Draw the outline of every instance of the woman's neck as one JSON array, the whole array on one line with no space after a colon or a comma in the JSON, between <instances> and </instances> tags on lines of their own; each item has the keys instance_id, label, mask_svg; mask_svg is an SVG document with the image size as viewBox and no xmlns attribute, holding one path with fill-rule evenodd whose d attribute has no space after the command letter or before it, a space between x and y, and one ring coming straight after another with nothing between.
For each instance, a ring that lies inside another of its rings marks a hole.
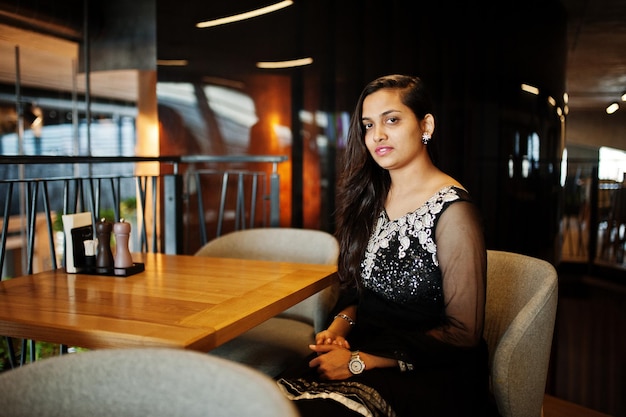
<instances>
[{"instance_id":1,"label":"woman's neck","mask_svg":"<svg viewBox=\"0 0 626 417\"><path fill-rule=\"evenodd\" d=\"M385 203L385 209L390 219L395 219L414 211L420 207L439 190L446 186L454 185L461 186L457 181L437 168L432 163L428 166L417 169L390 172L391 178L391 185Z\"/></svg>"}]
</instances>

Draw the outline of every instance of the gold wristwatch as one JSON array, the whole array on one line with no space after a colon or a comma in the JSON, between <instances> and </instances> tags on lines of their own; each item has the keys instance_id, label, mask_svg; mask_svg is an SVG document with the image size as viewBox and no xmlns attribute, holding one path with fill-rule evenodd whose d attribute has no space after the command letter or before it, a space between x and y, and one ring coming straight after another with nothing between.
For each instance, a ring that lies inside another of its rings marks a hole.
<instances>
[{"instance_id":1,"label":"gold wristwatch","mask_svg":"<svg viewBox=\"0 0 626 417\"><path fill-rule=\"evenodd\" d=\"M359 352L358 350L356 351L351 352L351 358L348 365L350 372L355 375L361 374L365 369L365 365L364 361L360 358Z\"/></svg>"}]
</instances>

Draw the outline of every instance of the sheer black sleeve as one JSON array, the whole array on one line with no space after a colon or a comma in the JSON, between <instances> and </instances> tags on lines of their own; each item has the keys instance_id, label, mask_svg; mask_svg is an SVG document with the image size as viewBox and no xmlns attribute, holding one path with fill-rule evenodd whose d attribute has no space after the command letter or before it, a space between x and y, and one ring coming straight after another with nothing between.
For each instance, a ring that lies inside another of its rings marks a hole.
<instances>
[{"instance_id":1,"label":"sheer black sleeve","mask_svg":"<svg viewBox=\"0 0 626 417\"><path fill-rule=\"evenodd\" d=\"M458 346L476 346L482 337L484 319L486 283L486 270L487 264L482 223L476 208L471 202L458 202L451 205L442 215L437 225L436 231L437 255L442 274L446 322L444 326L432 330L427 333L440 341Z\"/></svg>"}]
</instances>

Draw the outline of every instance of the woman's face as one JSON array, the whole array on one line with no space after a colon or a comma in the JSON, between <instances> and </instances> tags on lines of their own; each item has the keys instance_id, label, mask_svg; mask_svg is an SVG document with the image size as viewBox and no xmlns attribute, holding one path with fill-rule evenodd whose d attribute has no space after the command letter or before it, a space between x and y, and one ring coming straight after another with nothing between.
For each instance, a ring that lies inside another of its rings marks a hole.
<instances>
[{"instance_id":1,"label":"woman's face","mask_svg":"<svg viewBox=\"0 0 626 417\"><path fill-rule=\"evenodd\" d=\"M377 164L383 168L389 170L401 168L418 160L418 156L422 153L427 153L426 147L421 142L422 133L426 132L432 134L429 121L433 116L427 115L424 120L419 121L411 109L402 103L399 89L382 89L371 94L364 99L362 109L362 120L364 131L364 140L367 148Z\"/></svg>"}]
</instances>

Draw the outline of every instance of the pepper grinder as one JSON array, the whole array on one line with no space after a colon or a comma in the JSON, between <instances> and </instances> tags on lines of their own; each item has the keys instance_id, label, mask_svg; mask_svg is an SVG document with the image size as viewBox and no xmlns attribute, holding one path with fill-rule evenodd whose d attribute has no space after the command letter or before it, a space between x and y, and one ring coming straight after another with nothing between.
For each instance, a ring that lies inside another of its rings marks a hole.
<instances>
[{"instance_id":1,"label":"pepper grinder","mask_svg":"<svg viewBox=\"0 0 626 417\"><path fill-rule=\"evenodd\" d=\"M113 232L115 236L116 244L116 251L114 263L114 268L128 268L134 265L129 249L129 237L131 229L131 225L122 218L120 222L116 222L113 226ZM122 273L125 271L121 271L118 273Z\"/></svg>"},{"instance_id":2,"label":"pepper grinder","mask_svg":"<svg viewBox=\"0 0 626 417\"><path fill-rule=\"evenodd\" d=\"M98 243L96 261L97 273L105 273L110 271L114 266L114 260L111 249L110 243L112 227L111 223L102 218L101 221L96 224L96 231Z\"/></svg>"}]
</instances>

